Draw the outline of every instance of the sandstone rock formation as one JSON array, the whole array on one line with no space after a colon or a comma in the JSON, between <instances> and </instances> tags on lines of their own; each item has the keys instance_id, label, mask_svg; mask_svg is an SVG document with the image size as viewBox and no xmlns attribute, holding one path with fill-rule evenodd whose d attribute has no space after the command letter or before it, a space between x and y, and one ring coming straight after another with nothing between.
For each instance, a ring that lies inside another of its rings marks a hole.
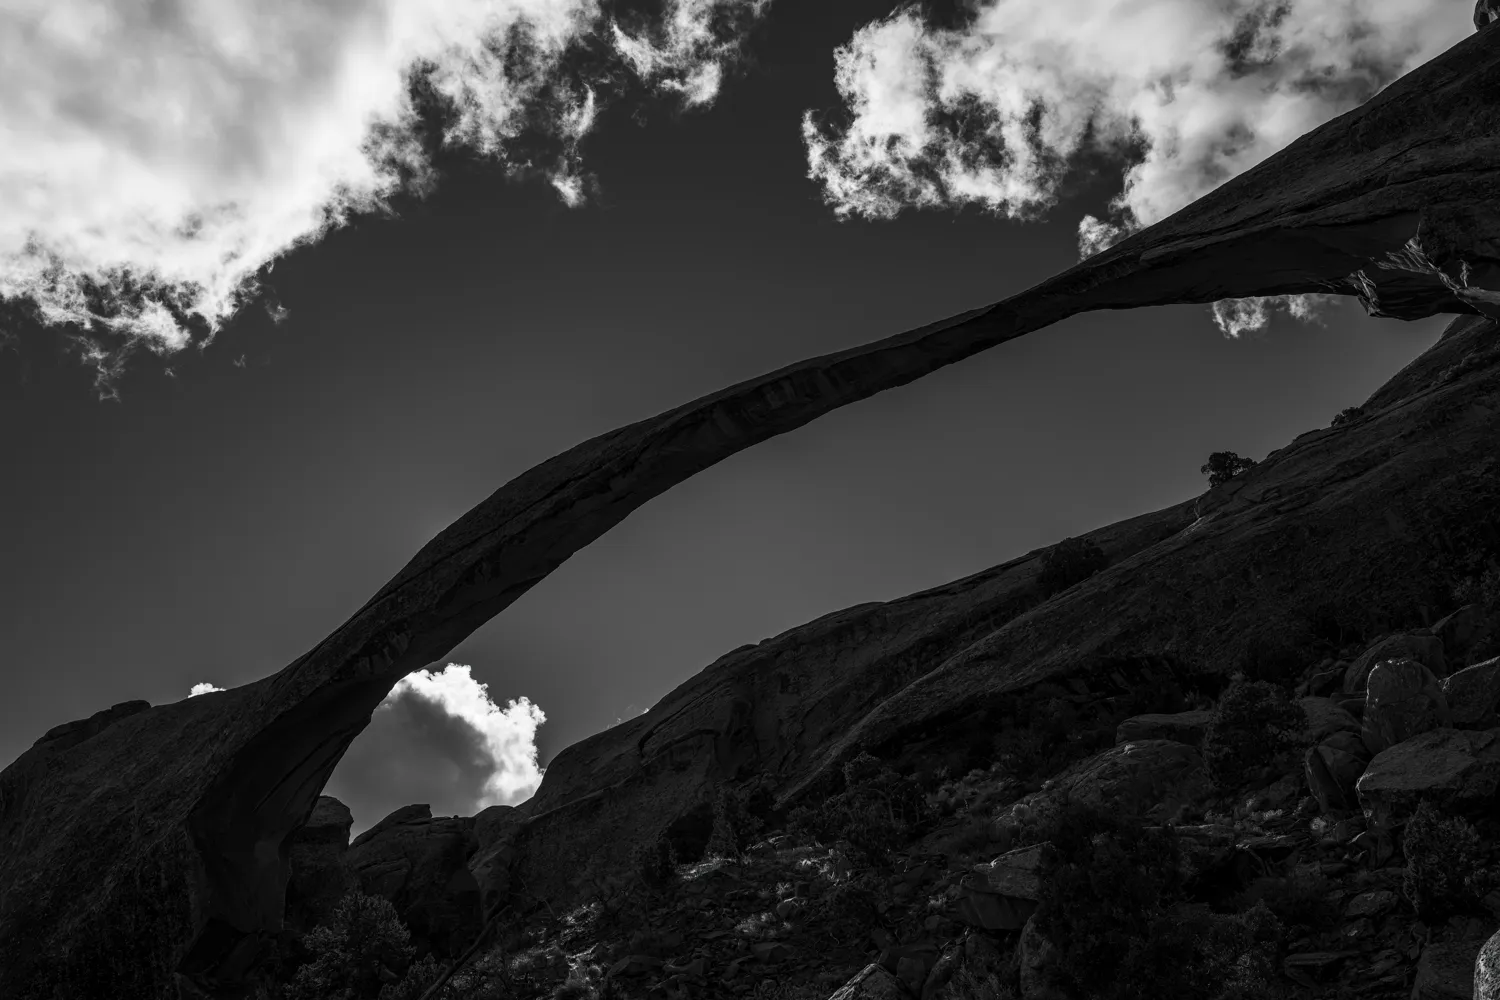
<instances>
[{"instance_id":1,"label":"sandstone rock formation","mask_svg":"<svg viewBox=\"0 0 1500 1000\"><path fill-rule=\"evenodd\" d=\"M588 441L519 476L441 533L344 625L281 672L254 683L161 706L128 703L49 732L0 775L0 993L15 1000L97 997L245 996L283 925L292 835L311 818L326 779L396 680L435 661L575 553L657 494L730 455L827 413L1083 311L1301 292L1355 294L1374 315L1411 319L1447 312L1488 316L1490 287L1500 287L1496 173L1500 173L1500 34L1481 32L1182 211L1021 295L880 341L787 367ZM1493 443L1500 419L1492 405L1494 323L1468 318L1370 400L1370 418L1305 436L1202 499L1094 532L1112 567L1037 607L1030 599L1036 554L896 603L851 609L724 658L668 696L657 711L571 748L554 763L534 802L482 853L505 891L561 897L577 856L614 852L702 810L715 788L757 772L776 775L785 801L816 788L859 748L907 746L958 724L979 725L996 697L1069 672L1087 684L1107 683L1106 657L1173 656L1210 664L1231 662L1253 635L1321 600L1358 597L1361 614L1400 629L1432 598L1409 585L1436 547L1460 545L1496 508ZM1284 568L1295 550L1298 580Z\"/></svg>"},{"instance_id":2,"label":"sandstone rock formation","mask_svg":"<svg viewBox=\"0 0 1500 1000\"><path fill-rule=\"evenodd\" d=\"M478 848L474 817L433 817L427 804L400 807L350 843L345 860L365 893L388 899L410 932L417 961L431 953L443 959L456 957L476 937L481 925L479 885L468 869L468 861Z\"/></svg>"},{"instance_id":3,"label":"sandstone rock formation","mask_svg":"<svg viewBox=\"0 0 1500 1000\"><path fill-rule=\"evenodd\" d=\"M327 795L319 797L307 823L292 832L287 844L289 871L286 900L286 922L288 929L301 933L327 922L341 898L359 885L357 877L348 864L346 856L353 819L347 807L337 799Z\"/></svg>"}]
</instances>

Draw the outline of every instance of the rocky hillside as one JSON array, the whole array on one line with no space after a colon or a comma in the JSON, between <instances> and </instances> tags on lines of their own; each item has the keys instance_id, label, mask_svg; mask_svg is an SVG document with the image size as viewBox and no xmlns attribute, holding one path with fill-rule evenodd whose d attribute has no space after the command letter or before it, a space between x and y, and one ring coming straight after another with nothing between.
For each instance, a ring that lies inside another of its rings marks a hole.
<instances>
[{"instance_id":1,"label":"rocky hillside","mask_svg":"<svg viewBox=\"0 0 1500 1000\"><path fill-rule=\"evenodd\" d=\"M441 996L941 998L1191 996L1500 997L1500 935L1500 870L1500 477L1500 323L1459 318L1441 340L1333 427L1304 434L1249 471L1189 503L1119 523L932 591L841 611L719 659L640 716L569 748L556 757L532 801L466 818L435 819L420 805L398 811L361 837L342 860L293 851L291 899L315 899L327 923L350 885L388 902L412 949L371 989L405 997L466 951L476 955ZM1092 925L1077 878L1113 864L1151 874L1123 929L1137 932L1133 988L1070 976ZM287 997L311 986L318 956L291 933L285 942ZM1091 828L1137 851L1111 856L1068 834ZM337 816L347 840L347 811L327 797L314 816ZM1475 967L1493 969L1485 992L1472 992ZM1167 964L1195 972L1171 988ZM1202 930L1166 940L1166 926Z\"/></svg>"},{"instance_id":2,"label":"rocky hillside","mask_svg":"<svg viewBox=\"0 0 1500 1000\"><path fill-rule=\"evenodd\" d=\"M1194 504L1135 519L1077 542L899 602L855 608L723 658L643 717L560 754L531 805L436 827L415 811L387 827L397 846L378 838L349 848L362 887L385 893L426 949L450 949L472 931L474 908L553 913L580 904L589 878L637 867L638 851L669 862L739 845L747 825L784 823L859 786L845 771L866 752L899 781L985 758L985 741L1011 740L1017 781L1105 750L1116 714L1174 711L1171 696L1216 698L1233 668L1281 679L1338 646L1435 625L1496 550L1493 315L1500 313L1500 101L1500 32L1483 30L1169 218L1011 298L857 347L785 367L584 442L518 476L440 533L354 615L282 671L242 687L158 706L132 700L52 729L0 774L0 995L10 1000L251 996L286 950L286 920L317 919L317 907L290 876L293 848L305 835L339 857L336 823L309 834L326 779L398 679L433 662L642 504L724 458L828 413L1084 311L1300 292L1350 293L1381 317L1463 314L1443 343L1391 383L1356 418L1305 436ZM890 825L918 799L877 789ZM849 825L803 816L815 839ZM355 923L380 924L380 908L365 908ZM415 873L449 872L436 887Z\"/></svg>"}]
</instances>

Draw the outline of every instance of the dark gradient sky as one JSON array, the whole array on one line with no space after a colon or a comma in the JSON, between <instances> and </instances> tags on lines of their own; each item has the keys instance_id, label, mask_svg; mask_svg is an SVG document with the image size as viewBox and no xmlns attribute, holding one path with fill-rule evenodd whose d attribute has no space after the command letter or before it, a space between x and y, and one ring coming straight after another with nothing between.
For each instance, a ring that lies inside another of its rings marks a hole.
<instances>
[{"instance_id":1,"label":"dark gradient sky","mask_svg":"<svg viewBox=\"0 0 1500 1000\"><path fill-rule=\"evenodd\" d=\"M277 328L258 307L246 310L204 351L175 358L172 378L149 356L131 367L117 403L97 400L90 371L62 353L56 332L26 330L0 357L0 427L4 427L0 585L7 693L0 701L0 763L11 761L48 728L124 700L177 701L198 681L233 687L278 670L340 624L439 530L513 476L581 440L779 366L896 332L1010 295L1074 263L1077 218L1103 208L1119 176L1077 184L1045 223L1024 225L975 213L908 213L893 222L837 222L807 179L797 120L804 108L834 108L833 48L890 4L776 5L750 47L756 60L705 113L675 117L665 105L608 111L582 150L603 191L596 203L570 211L541 182L507 182L496 167L451 162L436 193L397 220L364 219L280 260L268 280L291 315ZM548 714L538 736L541 758L639 711L723 653L842 607L930 588L1053 541L1200 494L1207 453L1224 448L1257 458L1356 403L1438 337L1442 318L1411 324L1367 318L1352 301L1326 311L1322 327L1279 318L1262 336L1225 341L1202 305L1084 316L834 414L734 457L650 503L453 651L500 703L525 694ZM353 807L357 832L403 802L428 800L369 775L383 749L372 727L329 787Z\"/></svg>"}]
</instances>

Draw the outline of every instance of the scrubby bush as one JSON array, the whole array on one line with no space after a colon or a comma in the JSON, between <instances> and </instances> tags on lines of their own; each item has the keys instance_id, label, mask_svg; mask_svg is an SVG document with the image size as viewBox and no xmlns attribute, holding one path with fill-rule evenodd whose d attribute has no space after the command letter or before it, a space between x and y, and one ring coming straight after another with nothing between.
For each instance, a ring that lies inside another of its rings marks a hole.
<instances>
[{"instance_id":1,"label":"scrubby bush","mask_svg":"<svg viewBox=\"0 0 1500 1000\"><path fill-rule=\"evenodd\" d=\"M1500 880L1494 870L1487 865L1487 853L1477 831L1462 817L1445 815L1424 797L1405 828L1402 847L1406 862L1403 883L1404 892L1419 917L1429 922L1476 909L1480 901Z\"/></svg>"},{"instance_id":2,"label":"scrubby bush","mask_svg":"<svg viewBox=\"0 0 1500 1000\"><path fill-rule=\"evenodd\" d=\"M897 774L868 753L863 753L844 764L845 789L815 806L805 805L792 809L788 816L788 828L823 842L843 840L876 862L882 862L888 853L910 840L931 816L922 787L916 780Z\"/></svg>"},{"instance_id":3,"label":"scrubby bush","mask_svg":"<svg viewBox=\"0 0 1500 1000\"><path fill-rule=\"evenodd\" d=\"M1359 406L1351 406L1343 409L1332 419L1331 426L1339 426L1355 419L1363 414L1363 409Z\"/></svg>"},{"instance_id":4,"label":"scrubby bush","mask_svg":"<svg viewBox=\"0 0 1500 1000\"><path fill-rule=\"evenodd\" d=\"M1220 698L1211 716L1202 745L1203 754L1210 778L1220 790L1234 790L1257 779L1264 768L1286 764L1300 744L1301 735L1308 724L1305 711L1288 697L1282 688L1266 681L1251 681L1238 673Z\"/></svg>"},{"instance_id":5,"label":"scrubby bush","mask_svg":"<svg viewBox=\"0 0 1500 1000\"><path fill-rule=\"evenodd\" d=\"M1051 547L1043 556L1042 565L1037 581L1037 588L1044 599L1071 587L1107 567L1108 559L1100 547L1093 541L1081 538L1068 538Z\"/></svg>"},{"instance_id":6,"label":"scrubby bush","mask_svg":"<svg viewBox=\"0 0 1500 1000\"><path fill-rule=\"evenodd\" d=\"M1151 996L1193 996L1229 1000L1276 996L1276 953L1284 934L1280 920L1262 903L1241 914L1213 914L1206 905L1187 905L1184 892L1191 870L1171 829L1149 830L1144 824L1071 803L1041 827L1044 872L1035 919L1037 930L1058 949L1047 974L1066 995L1113 1000Z\"/></svg>"},{"instance_id":7,"label":"scrubby bush","mask_svg":"<svg viewBox=\"0 0 1500 1000\"><path fill-rule=\"evenodd\" d=\"M1285 877L1267 877L1256 879L1234 897L1232 905L1235 910L1244 910L1254 906L1264 906L1286 927L1299 927L1313 933L1321 933L1332 929L1340 922L1341 910L1328 898L1333 886L1330 880L1319 872L1294 870Z\"/></svg>"},{"instance_id":8,"label":"scrubby bush","mask_svg":"<svg viewBox=\"0 0 1500 1000\"><path fill-rule=\"evenodd\" d=\"M1212 452L1207 463L1200 468L1200 472L1209 476L1209 487L1215 488L1257 465L1256 461L1238 456L1235 452Z\"/></svg>"},{"instance_id":9,"label":"scrubby bush","mask_svg":"<svg viewBox=\"0 0 1500 1000\"><path fill-rule=\"evenodd\" d=\"M1488 610L1500 609L1500 568L1491 567L1482 572L1465 578L1453 587L1453 596L1458 605L1476 604Z\"/></svg>"},{"instance_id":10,"label":"scrubby bush","mask_svg":"<svg viewBox=\"0 0 1500 1000\"><path fill-rule=\"evenodd\" d=\"M1309 628L1306 647L1284 637L1265 634L1251 636L1238 662L1238 671L1251 681L1264 681L1274 684L1290 693L1308 663L1315 662L1309 647L1316 641Z\"/></svg>"},{"instance_id":11,"label":"scrubby bush","mask_svg":"<svg viewBox=\"0 0 1500 1000\"><path fill-rule=\"evenodd\" d=\"M303 943L313 959L300 967L282 993L286 1000L379 1000L384 985L399 982L408 969L414 950L409 943L409 931L399 920L393 906L383 898L354 891L339 902L328 924L315 928L305 936Z\"/></svg>"}]
</instances>

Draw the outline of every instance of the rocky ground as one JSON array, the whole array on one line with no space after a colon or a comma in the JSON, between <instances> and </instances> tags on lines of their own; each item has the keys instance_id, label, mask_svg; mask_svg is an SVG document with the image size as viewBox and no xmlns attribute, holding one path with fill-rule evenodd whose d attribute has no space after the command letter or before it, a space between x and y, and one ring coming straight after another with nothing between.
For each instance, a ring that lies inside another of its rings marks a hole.
<instances>
[{"instance_id":1,"label":"rocky ground","mask_svg":"<svg viewBox=\"0 0 1500 1000\"><path fill-rule=\"evenodd\" d=\"M1500 659L1487 658L1500 617L1473 604L1428 629L1388 636L1309 666L1266 703L1245 696L1275 686L1241 677L1215 697L1194 691L1166 696L1177 712L1089 717L1059 739L1077 749L1042 755L1022 737L1059 738L1038 719L991 744L994 761L956 777L947 768L862 757L845 768L845 791L786 813L738 813L738 837L716 839L691 863L677 863L664 846L628 871L585 870L576 877L585 902L565 912L506 910L490 921L470 960L433 998L712 998L1009 998L1147 995L1135 991L1081 993L1053 976L1072 959L1041 933L1044 913L1094 905L1053 886L1056 851L1077 808L1095 808L1147 836L1171 832L1183 860L1181 889L1149 905L1182 927L1196 914L1274 913L1276 926L1254 947L1235 945L1210 972L1230 990L1214 997L1500 998L1500 816L1493 804L1500 773ZM383 968L369 995L384 1000L417 1000L445 965L430 958L404 969ZM306 972L299 987L288 969L288 988L272 987L266 996L324 996ZM1045 704L1095 705L1086 681ZM1090 753L1088 733L1110 723L1115 745ZM1247 722L1291 708L1292 728ZM1120 925L1141 937L1149 913ZM1045 773L1025 767L1072 758Z\"/></svg>"}]
</instances>

